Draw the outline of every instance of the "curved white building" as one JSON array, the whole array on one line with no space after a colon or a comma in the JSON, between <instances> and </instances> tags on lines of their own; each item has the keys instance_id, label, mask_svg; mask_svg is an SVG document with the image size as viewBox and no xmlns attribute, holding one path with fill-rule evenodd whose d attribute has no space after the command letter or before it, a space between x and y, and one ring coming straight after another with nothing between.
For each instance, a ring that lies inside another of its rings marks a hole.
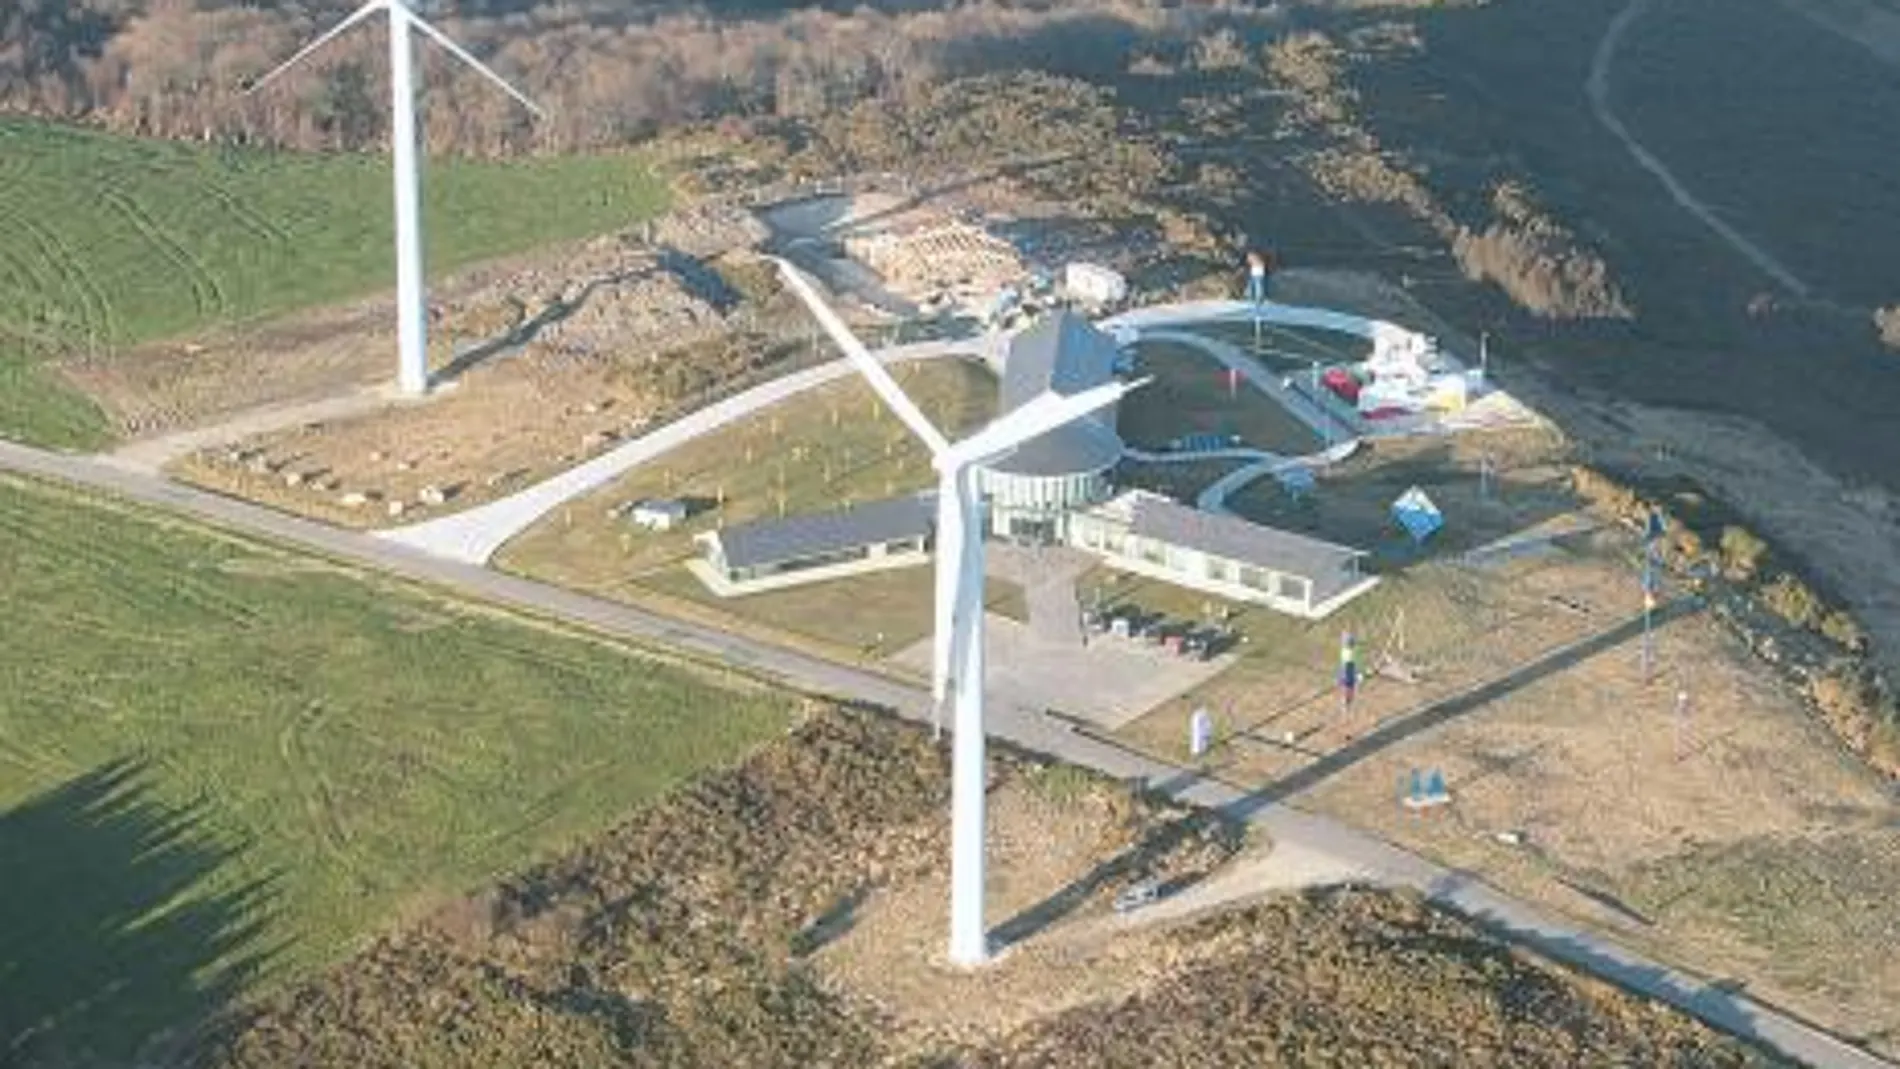
<instances>
[{"instance_id":1,"label":"curved white building","mask_svg":"<svg viewBox=\"0 0 1900 1069\"><path fill-rule=\"evenodd\" d=\"M1111 407L1027 443L1013 453L982 469L982 484L989 500L992 533L1001 538L1042 543L1066 541L1068 514L1106 501L1112 494L1110 475L1123 456L1123 443L1115 429L1116 411ZM1048 315L1011 339L997 372L1000 380L999 413L1011 410L1046 390L1069 395L1111 381L1123 359L1113 339L1076 313L1063 308Z\"/></svg>"}]
</instances>

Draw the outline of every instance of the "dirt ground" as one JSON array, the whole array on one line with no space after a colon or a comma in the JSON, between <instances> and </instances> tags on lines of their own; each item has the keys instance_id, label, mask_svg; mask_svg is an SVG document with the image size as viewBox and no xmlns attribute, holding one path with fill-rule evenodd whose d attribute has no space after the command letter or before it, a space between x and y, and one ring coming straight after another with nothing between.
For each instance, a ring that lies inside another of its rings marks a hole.
<instances>
[{"instance_id":1,"label":"dirt ground","mask_svg":"<svg viewBox=\"0 0 1900 1069\"><path fill-rule=\"evenodd\" d=\"M1539 431L1516 432L1376 442L1322 479L1315 504L1294 505L1271 480L1234 498L1234 507L1253 518L1376 549L1382 584L1322 625L1228 607L1244 653L1233 670L1122 730L1137 745L1184 760L1190 711L1209 708L1223 740L1211 762L1222 777L1314 805L1642 946L1663 959L1746 982L1767 999L1893 1050L1900 976L1891 966L1900 931L1872 920L1900 884L1876 859L1900 854L1900 801L1817 722L1791 687L1696 602L1683 579L1664 578L1650 680L1643 680L1638 546L1632 533L1599 526L1520 553L1471 553L1522 528L1580 531L1586 523L1564 475L1565 446ZM1440 541L1413 555L1383 506L1414 481L1440 502L1450 522ZM1105 598L1194 619L1206 611L1200 600L1143 580L1101 576ZM1398 803L1412 769L1443 771L1455 799L1450 809L1421 816ZM1341 633L1354 633L1364 683L1346 710L1335 679ZM1492 498L1480 498L1474 468L1481 452L1498 463Z\"/></svg>"},{"instance_id":2,"label":"dirt ground","mask_svg":"<svg viewBox=\"0 0 1900 1069\"><path fill-rule=\"evenodd\" d=\"M1651 678L1645 683L1631 572L1623 558L1562 553L1491 568L1483 581L1441 565L1389 580L1339 622L1272 633L1256 628L1237 668L1124 730L1138 744L1183 759L1192 708L1212 710L1223 740L1212 761L1219 775L1329 812L1631 942L1664 959L1710 975L1737 977L1763 997L1894 1054L1900 930L1879 919L1900 889L1900 870L1883 860L1900 856L1900 803L1810 715L1796 695L1707 612L1659 613ZM1358 632L1360 665L1376 670L1403 611L1403 660L1418 682L1374 673L1345 713L1333 675L1339 628ZM1421 815L1398 804L1413 769L1441 770L1455 799L1448 810Z\"/></svg>"},{"instance_id":3,"label":"dirt ground","mask_svg":"<svg viewBox=\"0 0 1900 1069\"><path fill-rule=\"evenodd\" d=\"M248 409L310 399L393 378L395 359L394 300L389 294L139 347L66 366L66 374L101 404L122 435L135 439L203 425ZM482 264L430 283L431 363L438 370L451 361L451 354L500 334L514 316L510 297L527 309L544 305L570 282L607 269L620 257L621 239L611 236L571 242Z\"/></svg>"},{"instance_id":4,"label":"dirt ground","mask_svg":"<svg viewBox=\"0 0 1900 1069\"><path fill-rule=\"evenodd\" d=\"M814 354L783 328L790 314L775 288L721 310L656 265L645 252L614 239L567 265L575 272L566 283L539 268L502 276L454 305L448 323L479 324L494 353L468 352L436 370L448 382L427 402L390 402L363 413L300 424L197 450L173 465L174 473L193 482L352 527L398 524L505 495L610 447L709 393L789 370ZM713 265L743 280L757 265L741 258Z\"/></svg>"},{"instance_id":5,"label":"dirt ground","mask_svg":"<svg viewBox=\"0 0 1900 1069\"><path fill-rule=\"evenodd\" d=\"M1462 714L1439 729L1360 757L1303 795L1311 804L1599 926L1706 974L1741 978L1760 997L1850 1035L1870 1037L1891 1056L1900 1022L1900 929L1877 920L1900 891L1900 806L1718 623L1692 615L1659 628L1655 677L1645 684L1634 636ZM1444 811L1419 816L1396 804L1401 782L1414 767L1442 768L1455 801Z\"/></svg>"},{"instance_id":6,"label":"dirt ground","mask_svg":"<svg viewBox=\"0 0 1900 1069\"><path fill-rule=\"evenodd\" d=\"M977 974L951 966L943 954L948 922L948 874L939 868L912 882L875 891L858 909L852 927L814 959L826 980L869 1002L895 1026L894 1046L918 1052L941 1046L989 1046L1031 1023L1089 1002L1122 1000L1218 949L1213 946L1169 945L1143 930L1139 914L1119 918L1111 909L1112 898L1135 877L1125 873L1110 878L1103 863L1135 850L1139 838L1111 798L1095 790L1074 798L1030 780L993 791L989 804L989 878L985 909L1001 943L1017 930L1023 938L1000 948L997 964ZM1225 852L1215 841L1194 839L1145 860L1144 870L1171 887L1187 887L1221 866ZM1078 882L1097 885L1077 895Z\"/></svg>"}]
</instances>

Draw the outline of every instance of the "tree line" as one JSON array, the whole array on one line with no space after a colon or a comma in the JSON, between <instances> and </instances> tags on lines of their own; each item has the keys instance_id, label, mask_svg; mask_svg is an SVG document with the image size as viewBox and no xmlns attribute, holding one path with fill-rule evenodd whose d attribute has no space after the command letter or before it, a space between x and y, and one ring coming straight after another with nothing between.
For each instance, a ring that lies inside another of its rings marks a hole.
<instances>
[{"instance_id":1,"label":"tree line","mask_svg":"<svg viewBox=\"0 0 1900 1069\"><path fill-rule=\"evenodd\" d=\"M870 97L906 98L949 79L1010 69L1035 69L1086 77L1118 74L1135 44L1195 40L1212 24L1275 17L1267 0L1217 0L1189 6L1169 0L896 0L863 6L791 6L764 0L717 0L687 5L617 0L463 0L431 15L431 20L543 105L548 118L537 121L429 43L418 44L425 87L422 127L430 151L488 155L609 147L637 141L663 127L729 116L813 117ZM377 18L307 59L307 68L252 95L248 84L350 12L355 2L260 0L15 0L0 8L0 110L89 123L139 135L325 150L373 149L387 136L387 47Z\"/></svg>"}]
</instances>

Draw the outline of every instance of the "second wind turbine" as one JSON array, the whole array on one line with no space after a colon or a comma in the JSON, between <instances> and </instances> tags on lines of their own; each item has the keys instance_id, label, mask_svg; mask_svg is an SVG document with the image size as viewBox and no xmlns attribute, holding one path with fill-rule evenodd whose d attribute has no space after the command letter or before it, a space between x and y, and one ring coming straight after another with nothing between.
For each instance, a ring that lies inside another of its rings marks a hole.
<instances>
[{"instance_id":1,"label":"second wind turbine","mask_svg":"<svg viewBox=\"0 0 1900 1069\"><path fill-rule=\"evenodd\" d=\"M412 26L489 80L537 117L543 112L527 97L429 23L414 14L404 0L370 0L338 24L252 84L246 93L255 93L323 45L379 11L388 13L392 107L390 127L396 245L398 338L399 350L398 385L403 394L420 395L428 391L425 300L415 105L417 91L413 69Z\"/></svg>"}]
</instances>

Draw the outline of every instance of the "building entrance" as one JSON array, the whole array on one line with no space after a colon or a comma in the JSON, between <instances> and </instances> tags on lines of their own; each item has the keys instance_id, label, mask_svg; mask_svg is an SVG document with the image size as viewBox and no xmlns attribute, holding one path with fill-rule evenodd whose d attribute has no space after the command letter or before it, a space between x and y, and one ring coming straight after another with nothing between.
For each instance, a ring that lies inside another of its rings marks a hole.
<instances>
[{"instance_id":1,"label":"building entrance","mask_svg":"<svg viewBox=\"0 0 1900 1069\"><path fill-rule=\"evenodd\" d=\"M1023 544L1043 546L1056 544L1059 535L1057 521L1052 518L1011 517L1008 522L1008 536L1011 541Z\"/></svg>"}]
</instances>

